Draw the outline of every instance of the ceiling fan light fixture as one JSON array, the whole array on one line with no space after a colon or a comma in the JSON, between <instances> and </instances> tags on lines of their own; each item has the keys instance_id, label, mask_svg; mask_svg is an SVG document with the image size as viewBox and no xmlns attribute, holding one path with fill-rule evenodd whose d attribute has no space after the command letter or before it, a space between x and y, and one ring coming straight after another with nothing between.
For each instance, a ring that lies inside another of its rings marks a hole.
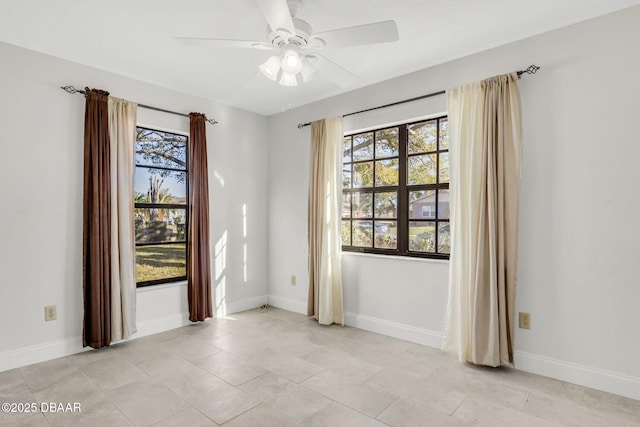
<instances>
[{"instance_id":1,"label":"ceiling fan light fixture","mask_svg":"<svg viewBox=\"0 0 640 427\"><path fill-rule=\"evenodd\" d=\"M283 54L281 62L283 71L294 75L301 71L303 66L302 60L299 55L296 51L292 49L287 49Z\"/></svg>"},{"instance_id":2,"label":"ceiling fan light fixture","mask_svg":"<svg viewBox=\"0 0 640 427\"><path fill-rule=\"evenodd\" d=\"M273 81L277 80L279 70L281 66L281 62L279 58L274 55L269 58L266 62L260 65L260 69L264 76Z\"/></svg>"},{"instance_id":3,"label":"ceiling fan light fixture","mask_svg":"<svg viewBox=\"0 0 640 427\"><path fill-rule=\"evenodd\" d=\"M297 86L298 83L295 74L287 72L283 70L279 83L280 85L285 86Z\"/></svg>"}]
</instances>

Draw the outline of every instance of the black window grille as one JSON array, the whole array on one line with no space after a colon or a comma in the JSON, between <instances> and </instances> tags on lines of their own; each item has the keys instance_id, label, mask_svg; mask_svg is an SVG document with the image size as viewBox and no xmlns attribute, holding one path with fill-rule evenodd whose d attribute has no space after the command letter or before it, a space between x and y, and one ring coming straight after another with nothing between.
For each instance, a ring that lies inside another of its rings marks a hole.
<instances>
[{"instance_id":1,"label":"black window grille","mask_svg":"<svg viewBox=\"0 0 640 427\"><path fill-rule=\"evenodd\" d=\"M449 207L449 137L447 116L346 135L343 142L342 243L344 251L351 251L448 259L450 250Z\"/></svg>"},{"instance_id":2,"label":"black window grille","mask_svg":"<svg viewBox=\"0 0 640 427\"><path fill-rule=\"evenodd\" d=\"M188 164L187 151L188 137L180 134L140 127L137 127L135 156L134 197L134 220L136 263L136 281L138 287L186 280L188 225Z\"/></svg>"}]
</instances>

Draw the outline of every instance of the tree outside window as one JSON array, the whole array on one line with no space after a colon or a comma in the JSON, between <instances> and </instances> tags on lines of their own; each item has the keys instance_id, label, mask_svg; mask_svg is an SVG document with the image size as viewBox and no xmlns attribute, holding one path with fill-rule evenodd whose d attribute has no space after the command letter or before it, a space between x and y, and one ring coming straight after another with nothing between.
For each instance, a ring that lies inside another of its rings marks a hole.
<instances>
[{"instance_id":1,"label":"tree outside window","mask_svg":"<svg viewBox=\"0 0 640 427\"><path fill-rule=\"evenodd\" d=\"M135 213L134 218L136 254L136 279L138 286L144 286L181 280L186 280L186 253L188 218L187 214L188 200L188 178L187 151L188 137L180 134L138 127L137 132L135 157L136 167L134 182Z\"/></svg>"}]
</instances>

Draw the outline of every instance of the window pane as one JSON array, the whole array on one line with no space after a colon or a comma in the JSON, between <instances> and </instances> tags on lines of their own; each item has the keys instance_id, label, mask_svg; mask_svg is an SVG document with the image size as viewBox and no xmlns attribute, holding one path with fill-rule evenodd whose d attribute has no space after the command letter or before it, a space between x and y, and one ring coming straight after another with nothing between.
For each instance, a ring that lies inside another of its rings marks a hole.
<instances>
[{"instance_id":1,"label":"window pane","mask_svg":"<svg viewBox=\"0 0 640 427\"><path fill-rule=\"evenodd\" d=\"M353 214L353 218L372 218L372 193L359 193L352 193Z\"/></svg>"},{"instance_id":2,"label":"window pane","mask_svg":"<svg viewBox=\"0 0 640 427\"><path fill-rule=\"evenodd\" d=\"M398 128L393 128L389 129L381 130L376 132L376 141L375 145L376 153L376 158L381 158L398 156L399 151L398 134Z\"/></svg>"},{"instance_id":3,"label":"window pane","mask_svg":"<svg viewBox=\"0 0 640 427\"><path fill-rule=\"evenodd\" d=\"M353 161L366 160L373 159L373 133L371 132L357 135L353 135Z\"/></svg>"},{"instance_id":4,"label":"window pane","mask_svg":"<svg viewBox=\"0 0 640 427\"><path fill-rule=\"evenodd\" d=\"M449 183L449 152L439 153L439 183Z\"/></svg>"},{"instance_id":5,"label":"window pane","mask_svg":"<svg viewBox=\"0 0 640 427\"><path fill-rule=\"evenodd\" d=\"M186 136L155 130L137 128L136 151L135 159L137 165L157 166L161 167L181 169L186 169L186 150L187 138Z\"/></svg>"},{"instance_id":6,"label":"window pane","mask_svg":"<svg viewBox=\"0 0 640 427\"><path fill-rule=\"evenodd\" d=\"M342 220L342 221L341 225L342 245L346 246L350 246L351 242L351 221L347 220Z\"/></svg>"},{"instance_id":7,"label":"window pane","mask_svg":"<svg viewBox=\"0 0 640 427\"><path fill-rule=\"evenodd\" d=\"M344 163L348 163L352 161L351 158L351 137L344 137L343 144L343 161Z\"/></svg>"},{"instance_id":8,"label":"window pane","mask_svg":"<svg viewBox=\"0 0 640 427\"><path fill-rule=\"evenodd\" d=\"M435 219L436 213L435 206L436 202L435 197L435 191L431 190L426 191L409 191L409 219Z\"/></svg>"},{"instance_id":9,"label":"window pane","mask_svg":"<svg viewBox=\"0 0 640 427\"><path fill-rule=\"evenodd\" d=\"M343 180L342 187L345 188L351 188L352 165L350 164L343 164L343 173L342 182Z\"/></svg>"},{"instance_id":10,"label":"window pane","mask_svg":"<svg viewBox=\"0 0 640 427\"><path fill-rule=\"evenodd\" d=\"M356 188L369 187L373 187L373 162L367 162L363 163L358 163L353 165L353 187Z\"/></svg>"},{"instance_id":11,"label":"window pane","mask_svg":"<svg viewBox=\"0 0 640 427\"><path fill-rule=\"evenodd\" d=\"M450 217L449 191L450 173L450 133L448 117L422 119L419 123L396 125L390 128L376 129L343 137L343 179L341 241L345 249L360 250L364 252L395 253L402 255L419 255L444 258L450 251L449 221ZM404 206L399 206L401 200Z\"/></svg>"},{"instance_id":12,"label":"window pane","mask_svg":"<svg viewBox=\"0 0 640 427\"><path fill-rule=\"evenodd\" d=\"M343 193L342 196L342 217L345 218L349 218L351 215L351 194L349 193Z\"/></svg>"},{"instance_id":13,"label":"window pane","mask_svg":"<svg viewBox=\"0 0 640 427\"><path fill-rule=\"evenodd\" d=\"M375 231L374 248L397 249L397 221L375 221Z\"/></svg>"},{"instance_id":14,"label":"window pane","mask_svg":"<svg viewBox=\"0 0 640 427\"><path fill-rule=\"evenodd\" d=\"M175 278L186 276L186 244L172 244L170 245L164 245L142 246L136 247L136 281L139 282Z\"/></svg>"},{"instance_id":15,"label":"window pane","mask_svg":"<svg viewBox=\"0 0 640 427\"><path fill-rule=\"evenodd\" d=\"M398 186L398 159L389 159L385 160L376 161L376 167L375 176L376 186Z\"/></svg>"},{"instance_id":16,"label":"window pane","mask_svg":"<svg viewBox=\"0 0 640 427\"><path fill-rule=\"evenodd\" d=\"M438 195L438 219L450 219L449 202L449 190L439 190Z\"/></svg>"},{"instance_id":17,"label":"window pane","mask_svg":"<svg viewBox=\"0 0 640 427\"><path fill-rule=\"evenodd\" d=\"M440 120L440 149L448 149L449 147L449 133L448 120L447 118Z\"/></svg>"},{"instance_id":18,"label":"window pane","mask_svg":"<svg viewBox=\"0 0 640 427\"><path fill-rule=\"evenodd\" d=\"M374 197L375 201L375 218L397 218L397 192L382 192L380 193L375 193Z\"/></svg>"},{"instance_id":19,"label":"window pane","mask_svg":"<svg viewBox=\"0 0 640 427\"><path fill-rule=\"evenodd\" d=\"M352 246L357 247L372 247L372 221L353 221L352 234Z\"/></svg>"},{"instance_id":20,"label":"window pane","mask_svg":"<svg viewBox=\"0 0 640 427\"><path fill-rule=\"evenodd\" d=\"M409 143L408 148L409 154L428 152L437 150L437 120L433 120L429 121L407 126Z\"/></svg>"},{"instance_id":21,"label":"window pane","mask_svg":"<svg viewBox=\"0 0 640 427\"><path fill-rule=\"evenodd\" d=\"M136 203L156 203L179 204L186 204L186 172L179 172L143 167L136 167L134 179L134 195Z\"/></svg>"},{"instance_id":22,"label":"window pane","mask_svg":"<svg viewBox=\"0 0 640 427\"><path fill-rule=\"evenodd\" d=\"M135 240L136 243L156 243L178 241L182 241L186 239L186 209L142 208L136 208L134 216Z\"/></svg>"},{"instance_id":23,"label":"window pane","mask_svg":"<svg viewBox=\"0 0 640 427\"><path fill-rule=\"evenodd\" d=\"M438 225L438 252L443 253L450 254L450 222L440 222Z\"/></svg>"},{"instance_id":24,"label":"window pane","mask_svg":"<svg viewBox=\"0 0 640 427\"><path fill-rule=\"evenodd\" d=\"M427 184L431 184L436 183L436 161L435 154L426 155L412 156L408 158L408 185Z\"/></svg>"},{"instance_id":25,"label":"window pane","mask_svg":"<svg viewBox=\"0 0 640 427\"><path fill-rule=\"evenodd\" d=\"M435 253L435 222L419 221L411 221L409 224L409 250L419 252L424 252Z\"/></svg>"}]
</instances>

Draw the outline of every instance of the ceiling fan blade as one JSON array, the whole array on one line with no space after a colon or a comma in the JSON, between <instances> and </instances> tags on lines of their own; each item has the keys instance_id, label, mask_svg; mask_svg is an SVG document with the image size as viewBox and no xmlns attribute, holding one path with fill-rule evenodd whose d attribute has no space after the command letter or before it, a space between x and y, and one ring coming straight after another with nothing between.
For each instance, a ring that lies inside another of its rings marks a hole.
<instances>
[{"instance_id":1,"label":"ceiling fan blade","mask_svg":"<svg viewBox=\"0 0 640 427\"><path fill-rule=\"evenodd\" d=\"M249 48L263 50L274 50L274 47L266 43L258 41L246 40L223 39L200 37L174 37L182 44L188 46L201 46L203 45L215 47L230 48Z\"/></svg>"},{"instance_id":2,"label":"ceiling fan blade","mask_svg":"<svg viewBox=\"0 0 640 427\"><path fill-rule=\"evenodd\" d=\"M245 85L246 88L251 89L262 89L266 87L270 83L274 83L269 80L259 71L256 71L253 75L249 81Z\"/></svg>"},{"instance_id":3,"label":"ceiling fan blade","mask_svg":"<svg viewBox=\"0 0 640 427\"><path fill-rule=\"evenodd\" d=\"M398 29L394 20L380 22L350 27L315 34L314 37L322 39L326 42L327 47L336 48L391 42L399 40Z\"/></svg>"},{"instance_id":4,"label":"ceiling fan blade","mask_svg":"<svg viewBox=\"0 0 640 427\"><path fill-rule=\"evenodd\" d=\"M349 87L360 79L357 76L336 63L321 55L318 54L308 55L309 59L315 58L311 64L319 70L319 74L327 78L343 88Z\"/></svg>"},{"instance_id":5,"label":"ceiling fan blade","mask_svg":"<svg viewBox=\"0 0 640 427\"><path fill-rule=\"evenodd\" d=\"M274 32L279 29L283 29L287 31L291 34L295 34L295 29L289 8L286 0L256 0L270 27Z\"/></svg>"}]
</instances>

